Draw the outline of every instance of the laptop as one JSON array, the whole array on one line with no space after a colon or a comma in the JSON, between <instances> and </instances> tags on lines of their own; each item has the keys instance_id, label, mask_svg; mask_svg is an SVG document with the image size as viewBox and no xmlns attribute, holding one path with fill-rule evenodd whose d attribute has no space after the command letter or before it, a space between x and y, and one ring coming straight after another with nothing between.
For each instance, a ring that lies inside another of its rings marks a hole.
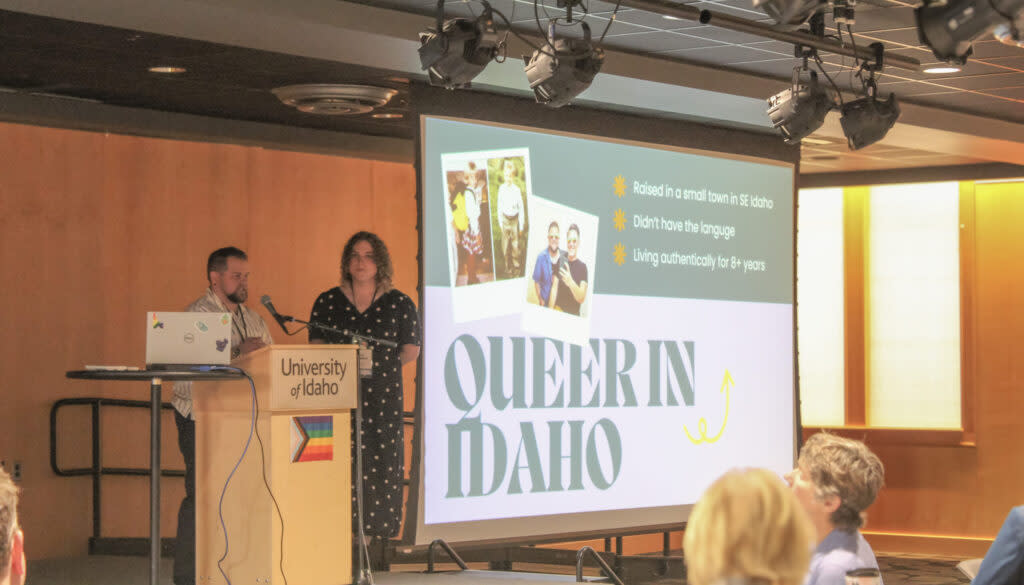
<instances>
[{"instance_id":1,"label":"laptop","mask_svg":"<svg viewBox=\"0 0 1024 585\"><path fill-rule=\"evenodd\" d=\"M156 369L168 369L198 365L226 365L230 362L231 352L230 344L232 321L230 313L198 312L151 312L146 313L146 360L147 368Z\"/></svg>"}]
</instances>

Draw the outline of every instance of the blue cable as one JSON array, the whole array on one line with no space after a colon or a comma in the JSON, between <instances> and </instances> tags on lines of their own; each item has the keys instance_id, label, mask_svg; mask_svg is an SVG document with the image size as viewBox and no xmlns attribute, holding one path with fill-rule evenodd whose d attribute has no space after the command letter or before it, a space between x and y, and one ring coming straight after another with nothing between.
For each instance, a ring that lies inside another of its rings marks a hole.
<instances>
[{"instance_id":1,"label":"blue cable","mask_svg":"<svg viewBox=\"0 0 1024 585\"><path fill-rule=\"evenodd\" d=\"M250 446L252 438L256 428L256 403L257 397L253 379L243 369L227 366L196 366L194 370L206 372L213 371L233 371L241 373L248 379L252 393L251 414L251 422L250 431L244 448L238 460L226 480L219 499L218 512L220 522L224 535L224 543L225 549L223 555L218 559L217 564L218 569L228 585L232 584L220 563L228 557L229 547L228 534L223 514L223 503L227 488L240 465L244 459Z\"/></svg>"},{"instance_id":2,"label":"blue cable","mask_svg":"<svg viewBox=\"0 0 1024 585\"><path fill-rule=\"evenodd\" d=\"M226 525L223 515L223 502L227 488L236 471L245 457L250 446L253 435L257 436L260 446L264 485L266 486L268 493L274 504L281 523L281 563L280 568L285 585L289 585L284 572L283 562L284 552L283 544L284 538L284 520L277 500L274 496L266 477L266 466L265 457L257 426L257 415L258 409L257 396L254 381L250 375L242 369L230 366L210 365L192 366L193 371L205 372L222 371L228 371L240 373L249 381L252 394L250 431L244 448L237 462L226 480L220 496L218 507L218 513L224 536L225 549L223 554L217 562L218 569L228 585L232 584L221 565L228 555L229 549L229 542Z\"/></svg>"}]
</instances>

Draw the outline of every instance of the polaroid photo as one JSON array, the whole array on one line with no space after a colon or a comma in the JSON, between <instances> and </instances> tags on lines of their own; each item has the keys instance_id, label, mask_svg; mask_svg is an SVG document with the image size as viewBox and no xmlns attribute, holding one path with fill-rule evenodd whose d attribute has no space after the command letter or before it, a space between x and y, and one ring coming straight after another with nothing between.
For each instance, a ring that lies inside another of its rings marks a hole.
<instances>
[{"instance_id":1,"label":"polaroid photo","mask_svg":"<svg viewBox=\"0 0 1024 585\"><path fill-rule=\"evenodd\" d=\"M522 327L525 331L579 345L586 344L589 340L596 266L597 240L599 217L537 196L530 198L532 222L528 236L528 271L519 301L522 308Z\"/></svg>"},{"instance_id":2,"label":"polaroid photo","mask_svg":"<svg viewBox=\"0 0 1024 585\"><path fill-rule=\"evenodd\" d=\"M529 229L530 172L529 151L525 148L442 154L441 161L444 201L435 203L444 205L453 317L457 323L516 313L526 267L527 234Z\"/></svg>"}]
</instances>

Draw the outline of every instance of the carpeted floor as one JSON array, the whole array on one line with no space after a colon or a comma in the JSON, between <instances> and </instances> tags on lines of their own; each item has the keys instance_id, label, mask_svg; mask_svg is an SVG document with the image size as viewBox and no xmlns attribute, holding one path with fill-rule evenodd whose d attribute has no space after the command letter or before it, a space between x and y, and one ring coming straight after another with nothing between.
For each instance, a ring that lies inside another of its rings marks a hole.
<instances>
[{"instance_id":1,"label":"carpeted floor","mask_svg":"<svg viewBox=\"0 0 1024 585\"><path fill-rule=\"evenodd\" d=\"M965 585L971 582L955 567L962 559L944 559L926 558L915 556L878 556L878 560L883 580L885 585Z\"/></svg>"},{"instance_id":2,"label":"carpeted floor","mask_svg":"<svg viewBox=\"0 0 1024 585\"><path fill-rule=\"evenodd\" d=\"M77 558L43 560L29 563L27 585L146 585L148 581L148 559L143 557L94 556ZM961 559L939 559L910 556L879 556L878 559L885 585L967 585L970 581L954 567ZM161 569L161 585L171 585L170 573L171 567L170 559L164 558Z\"/></svg>"}]
</instances>

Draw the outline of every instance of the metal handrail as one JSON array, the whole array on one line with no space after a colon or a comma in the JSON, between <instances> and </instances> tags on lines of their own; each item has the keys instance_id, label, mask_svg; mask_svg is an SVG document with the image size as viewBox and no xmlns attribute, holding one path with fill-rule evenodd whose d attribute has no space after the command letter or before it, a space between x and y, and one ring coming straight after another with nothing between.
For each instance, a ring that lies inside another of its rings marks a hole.
<instances>
[{"instance_id":1,"label":"metal handrail","mask_svg":"<svg viewBox=\"0 0 1024 585\"><path fill-rule=\"evenodd\" d=\"M613 580L616 585L624 585L622 581L617 575L598 553L591 546L584 546L577 552L576 573L576 582L584 582L583 573L583 566L586 554L589 553L597 562L608 577Z\"/></svg>"},{"instance_id":2,"label":"metal handrail","mask_svg":"<svg viewBox=\"0 0 1024 585\"><path fill-rule=\"evenodd\" d=\"M449 556L463 571L468 570L468 566L452 548L449 544L442 539L436 539L430 543L428 548L427 569L427 573L434 573L434 558L436 547L441 546ZM618 585L622 585L621 581Z\"/></svg>"},{"instance_id":3,"label":"metal handrail","mask_svg":"<svg viewBox=\"0 0 1024 585\"><path fill-rule=\"evenodd\" d=\"M93 539L101 538L102 499L101 486L101 478L105 475L140 476L149 476L150 468L106 467L102 465L101 422L100 412L103 406L151 409L150 401L97 398L68 398L56 401L50 411L50 467L55 474L62 477L92 476L93 498ZM87 405L91 407L91 437L92 459L90 466L70 469L61 468L58 463L57 438L57 424L58 412L62 407ZM161 469L161 475L165 477L181 477L185 475L184 470L176 469ZM173 409L171 403L162 403L162 409Z\"/></svg>"}]
</instances>

